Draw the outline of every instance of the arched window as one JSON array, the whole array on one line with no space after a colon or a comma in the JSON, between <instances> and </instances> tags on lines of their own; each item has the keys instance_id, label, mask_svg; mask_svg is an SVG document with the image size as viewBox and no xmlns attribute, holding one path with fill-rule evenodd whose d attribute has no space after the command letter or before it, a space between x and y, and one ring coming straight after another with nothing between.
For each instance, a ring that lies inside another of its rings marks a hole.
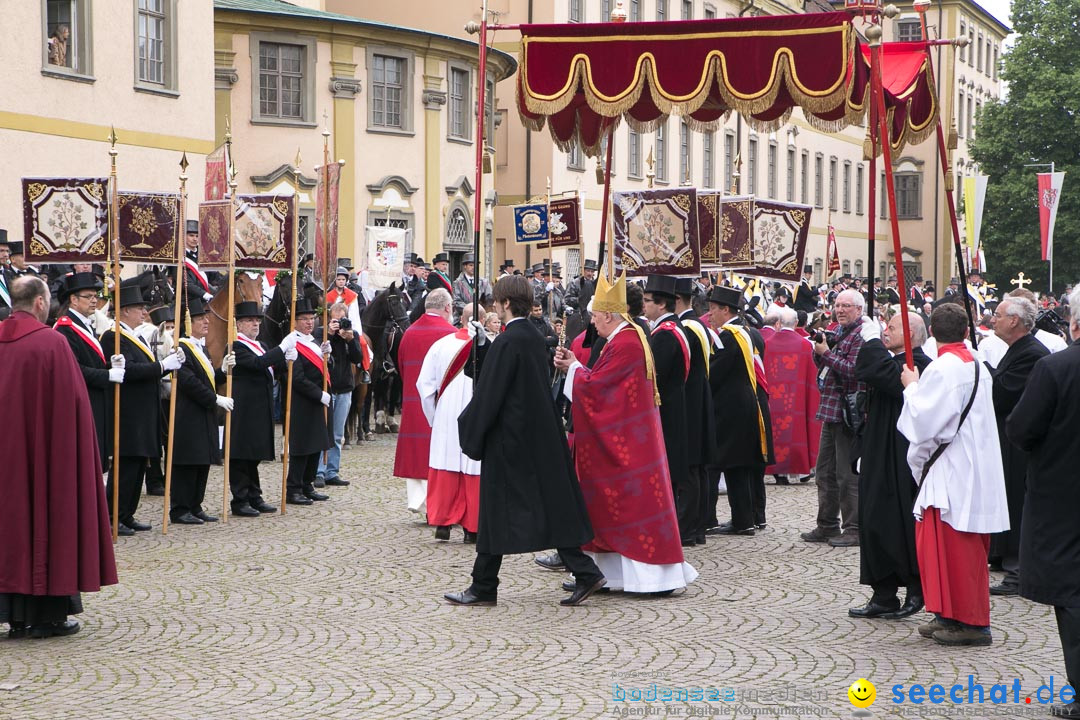
<instances>
[{"instance_id":1,"label":"arched window","mask_svg":"<svg viewBox=\"0 0 1080 720\"><path fill-rule=\"evenodd\" d=\"M471 241L470 232L470 225L468 217L463 209L458 206L454 206L447 217L445 235L445 244L448 246L460 247L469 245Z\"/></svg>"},{"instance_id":2,"label":"arched window","mask_svg":"<svg viewBox=\"0 0 1080 720\"><path fill-rule=\"evenodd\" d=\"M863 260L856 260L854 264L854 277L859 278L864 277Z\"/></svg>"},{"instance_id":3,"label":"arched window","mask_svg":"<svg viewBox=\"0 0 1080 720\"><path fill-rule=\"evenodd\" d=\"M843 260L842 263L842 275L850 275L851 269L851 264L849 260Z\"/></svg>"}]
</instances>

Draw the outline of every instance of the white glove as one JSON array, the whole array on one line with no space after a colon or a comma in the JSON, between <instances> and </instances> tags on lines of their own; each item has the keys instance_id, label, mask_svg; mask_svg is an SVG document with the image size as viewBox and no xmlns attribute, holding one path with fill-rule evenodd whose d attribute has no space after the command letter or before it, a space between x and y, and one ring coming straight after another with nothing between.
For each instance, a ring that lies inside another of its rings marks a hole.
<instances>
[{"instance_id":1,"label":"white glove","mask_svg":"<svg viewBox=\"0 0 1080 720\"><path fill-rule=\"evenodd\" d=\"M186 362L186 355L182 347L177 347L175 353L178 358L180 363L182 364Z\"/></svg>"},{"instance_id":2,"label":"white glove","mask_svg":"<svg viewBox=\"0 0 1080 720\"><path fill-rule=\"evenodd\" d=\"M216 404L218 407L223 409L227 412L231 412L234 407L234 399L224 396L218 395L216 398Z\"/></svg>"},{"instance_id":3,"label":"white glove","mask_svg":"<svg viewBox=\"0 0 1080 720\"><path fill-rule=\"evenodd\" d=\"M487 337L486 332L482 324L478 321L473 320L469 322L470 337L478 338L478 344L483 346L487 341Z\"/></svg>"},{"instance_id":4,"label":"white glove","mask_svg":"<svg viewBox=\"0 0 1080 720\"><path fill-rule=\"evenodd\" d=\"M112 368L108 371L109 373L109 381L113 383L122 383L124 379L125 369L121 367L122 368Z\"/></svg>"},{"instance_id":5,"label":"white glove","mask_svg":"<svg viewBox=\"0 0 1080 720\"><path fill-rule=\"evenodd\" d=\"M117 355L114 355L110 357L111 368L116 369L122 369L126 368L126 358L121 354Z\"/></svg>"},{"instance_id":6,"label":"white glove","mask_svg":"<svg viewBox=\"0 0 1080 720\"><path fill-rule=\"evenodd\" d=\"M321 351L323 355L330 355L332 351L332 347L330 341L325 341L321 346Z\"/></svg>"},{"instance_id":7,"label":"white glove","mask_svg":"<svg viewBox=\"0 0 1080 720\"><path fill-rule=\"evenodd\" d=\"M321 395L321 402L324 406L329 407L331 400L331 395L324 391Z\"/></svg>"},{"instance_id":8,"label":"white glove","mask_svg":"<svg viewBox=\"0 0 1080 720\"><path fill-rule=\"evenodd\" d=\"M286 361L291 362L296 360L298 356L298 352L295 347L291 347L284 351L284 356Z\"/></svg>"},{"instance_id":9,"label":"white glove","mask_svg":"<svg viewBox=\"0 0 1080 720\"><path fill-rule=\"evenodd\" d=\"M160 362L163 370L167 372L177 371L183 364L184 360L182 356L182 351L178 351L167 356L162 360Z\"/></svg>"},{"instance_id":10,"label":"white glove","mask_svg":"<svg viewBox=\"0 0 1080 720\"><path fill-rule=\"evenodd\" d=\"M299 334L294 331L285 336L279 345L280 348L284 351L295 348Z\"/></svg>"},{"instance_id":11,"label":"white glove","mask_svg":"<svg viewBox=\"0 0 1080 720\"><path fill-rule=\"evenodd\" d=\"M880 339L881 335L881 331L879 323L874 319L867 316L863 316L862 321L862 325L860 332L862 338L864 342L874 339Z\"/></svg>"},{"instance_id":12,"label":"white glove","mask_svg":"<svg viewBox=\"0 0 1080 720\"><path fill-rule=\"evenodd\" d=\"M548 282L545 287L546 287L546 291L551 292L554 288L554 283L552 282Z\"/></svg>"},{"instance_id":13,"label":"white glove","mask_svg":"<svg viewBox=\"0 0 1080 720\"><path fill-rule=\"evenodd\" d=\"M202 297L202 299L204 303L208 303L213 299L213 295L209 293L204 293Z\"/></svg>"},{"instance_id":14,"label":"white glove","mask_svg":"<svg viewBox=\"0 0 1080 720\"><path fill-rule=\"evenodd\" d=\"M230 352L225 354L221 366L221 371L228 373L236 365L235 354L236 353Z\"/></svg>"}]
</instances>

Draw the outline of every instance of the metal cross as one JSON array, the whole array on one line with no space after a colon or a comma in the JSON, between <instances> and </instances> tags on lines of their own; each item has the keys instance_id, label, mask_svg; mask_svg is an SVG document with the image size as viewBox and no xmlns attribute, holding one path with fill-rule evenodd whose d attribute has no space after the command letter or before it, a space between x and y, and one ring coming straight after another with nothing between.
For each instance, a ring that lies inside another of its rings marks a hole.
<instances>
[{"instance_id":1,"label":"metal cross","mask_svg":"<svg viewBox=\"0 0 1080 720\"><path fill-rule=\"evenodd\" d=\"M1018 272L1018 277L1011 280L1011 284L1018 286L1018 288L1023 289L1026 284L1030 284L1034 282L1032 279L1026 278L1024 272Z\"/></svg>"}]
</instances>

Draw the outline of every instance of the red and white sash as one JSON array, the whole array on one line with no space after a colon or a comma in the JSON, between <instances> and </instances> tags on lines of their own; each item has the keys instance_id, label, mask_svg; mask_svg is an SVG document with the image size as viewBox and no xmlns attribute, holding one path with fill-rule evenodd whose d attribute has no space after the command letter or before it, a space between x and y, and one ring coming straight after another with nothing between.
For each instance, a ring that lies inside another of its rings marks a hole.
<instances>
[{"instance_id":1,"label":"red and white sash","mask_svg":"<svg viewBox=\"0 0 1080 720\"><path fill-rule=\"evenodd\" d=\"M207 276L191 258L185 256L184 261L185 267L193 273L199 281L206 293L212 293L209 285Z\"/></svg>"},{"instance_id":2,"label":"red and white sash","mask_svg":"<svg viewBox=\"0 0 1080 720\"><path fill-rule=\"evenodd\" d=\"M437 394L437 398L442 396L442 395L453 381L463 370L471 356L473 342L468 333L467 329L460 329L455 334L456 338L464 341L461 347L459 348L447 369L442 380Z\"/></svg>"},{"instance_id":3,"label":"red and white sash","mask_svg":"<svg viewBox=\"0 0 1080 720\"><path fill-rule=\"evenodd\" d=\"M329 385L329 377L322 354L321 347L317 345L312 341L302 339L297 342L296 348L299 354L303 356L321 371L324 378Z\"/></svg>"},{"instance_id":4,"label":"red and white sash","mask_svg":"<svg viewBox=\"0 0 1080 720\"><path fill-rule=\"evenodd\" d=\"M684 362L684 382L688 376L690 368L691 357L689 345L684 334L674 321L668 320L661 323L652 331L652 335L662 330L670 332L675 336L681 349Z\"/></svg>"},{"instance_id":5,"label":"red and white sash","mask_svg":"<svg viewBox=\"0 0 1080 720\"><path fill-rule=\"evenodd\" d=\"M238 334L236 340L252 351L255 355L260 357L264 355L266 352L258 341L251 340L245 336ZM274 373L273 367L267 367L272 377Z\"/></svg>"},{"instance_id":6,"label":"red and white sash","mask_svg":"<svg viewBox=\"0 0 1080 720\"><path fill-rule=\"evenodd\" d=\"M71 329L97 353L104 363L106 360L103 350L98 340L80 324L73 322L71 318L65 315L59 318L53 328L66 327Z\"/></svg>"}]
</instances>

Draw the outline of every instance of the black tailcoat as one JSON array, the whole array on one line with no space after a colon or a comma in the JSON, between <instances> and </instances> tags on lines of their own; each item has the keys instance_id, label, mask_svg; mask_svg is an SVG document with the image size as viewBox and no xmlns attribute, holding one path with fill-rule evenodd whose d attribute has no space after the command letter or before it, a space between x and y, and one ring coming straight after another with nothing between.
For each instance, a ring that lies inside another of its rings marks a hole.
<instances>
[{"instance_id":1,"label":"black tailcoat","mask_svg":"<svg viewBox=\"0 0 1080 720\"><path fill-rule=\"evenodd\" d=\"M691 352L690 372L686 382L687 448L689 465L694 466L712 464L714 452L714 440L716 436L714 411L706 373L707 362L706 358L710 352L711 345L705 332L706 346L702 349L700 336L689 327L693 323L704 329L704 324L697 318L692 310L687 310L679 317L679 325L683 327Z\"/></svg>"},{"instance_id":2,"label":"black tailcoat","mask_svg":"<svg viewBox=\"0 0 1080 720\"><path fill-rule=\"evenodd\" d=\"M676 488L684 487L688 484L689 471L687 429L685 363L682 349L678 340L672 332L665 330L657 330L649 335L649 343L653 354L656 376L656 386L660 399L659 411L672 486ZM666 320L675 321L675 316L670 316Z\"/></svg>"},{"instance_id":3,"label":"black tailcoat","mask_svg":"<svg viewBox=\"0 0 1080 720\"><path fill-rule=\"evenodd\" d=\"M185 354L185 362L177 372L176 380L173 384L173 392L177 392L175 423L173 429L173 465L206 465L221 463L217 417L216 382L224 379L224 373L212 370L212 362L202 349L192 347L183 341L180 345ZM211 368L215 378L211 380L193 353L202 353L203 359Z\"/></svg>"},{"instance_id":4,"label":"black tailcoat","mask_svg":"<svg viewBox=\"0 0 1080 720\"><path fill-rule=\"evenodd\" d=\"M276 459L273 413L273 390L275 373L285 372L284 352L277 346L260 356L243 342L238 339L232 347L237 361L233 371L233 396L235 403L231 425L230 459L256 461Z\"/></svg>"},{"instance_id":5,"label":"black tailcoat","mask_svg":"<svg viewBox=\"0 0 1080 720\"><path fill-rule=\"evenodd\" d=\"M323 381L322 366L313 364L304 354L300 353L293 364L291 421L289 443L290 455L309 455L322 452L333 446L330 430L330 415L321 401Z\"/></svg>"},{"instance_id":6,"label":"black tailcoat","mask_svg":"<svg viewBox=\"0 0 1080 720\"><path fill-rule=\"evenodd\" d=\"M125 357L125 374L120 393L120 456L145 458L160 457L161 438L160 383L163 374L161 364L152 358L152 351L139 340L134 341L121 334L120 345L121 354ZM107 357L114 353L114 332L111 328L102 335L101 343Z\"/></svg>"},{"instance_id":7,"label":"black tailcoat","mask_svg":"<svg viewBox=\"0 0 1080 720\"><path fill-rule=\"evenodd\" d=\"M103 464L112 453L112 413L114 402L113 384L109 380L109 366L108 359L111 355L111 348L101 347L106 358L104 361L84 338L74 329L58 325L57 330L67 339L84 378L94 419L94 423ZM69 311L65 313L73 324L77 324L93 337L94 332L73 313Z\"/></svg>"},{"instance_id":8,"label":"black tailcoat","mask_svg":"<svg viewBox=\"0 0 1080 720\"><path fill-rule=\"evenodd\" d=\"M715 465L722 470L727 468L764 466L766 462L762 452L758 418L759 406L757 397L748 374L742 350L730 330L720 329L719 340L723 347L714 351L710 365L709 383L716 416L716 452ZM767 436L771 435L770 427L766 425L765 430Z\"/></svg>"}]
</instances>

